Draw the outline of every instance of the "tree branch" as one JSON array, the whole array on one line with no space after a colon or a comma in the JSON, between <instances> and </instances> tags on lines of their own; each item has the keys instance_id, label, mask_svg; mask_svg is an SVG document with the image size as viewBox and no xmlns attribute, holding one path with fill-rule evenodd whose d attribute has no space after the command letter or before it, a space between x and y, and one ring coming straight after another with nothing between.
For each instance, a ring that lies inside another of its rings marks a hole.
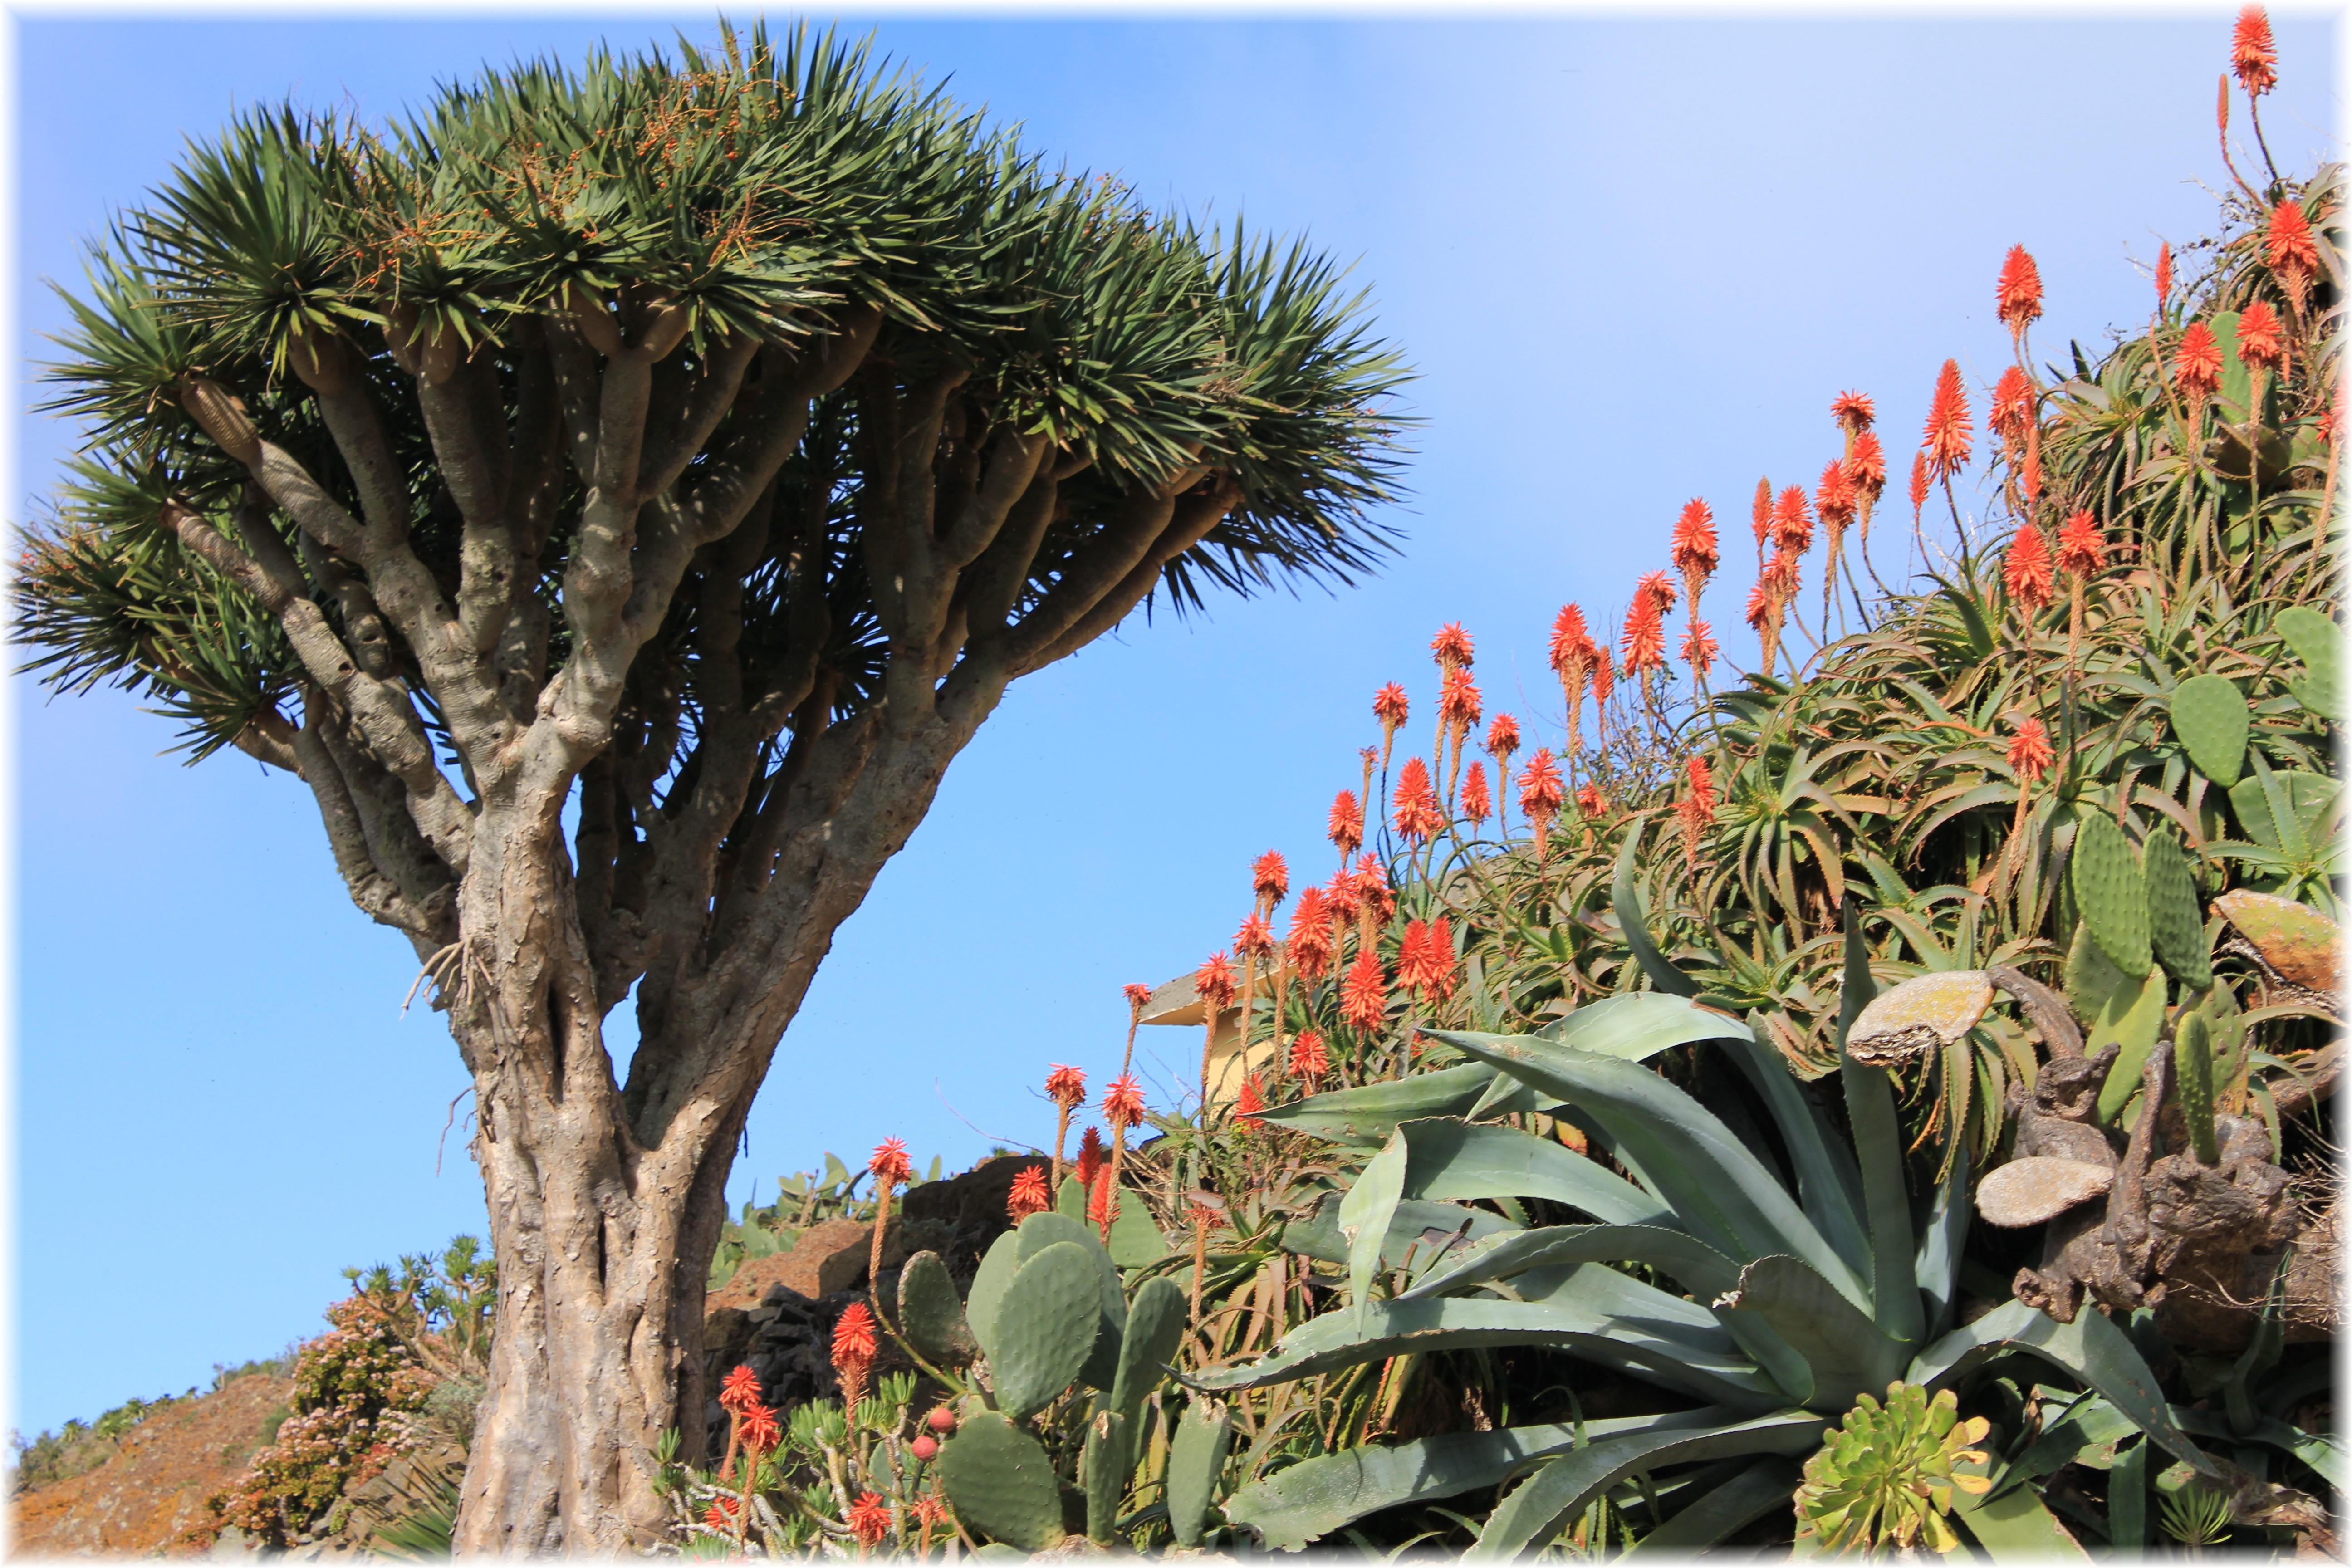
<instances>
[{"instance_id":1,"label":"tree branch","mask_svg":"<svg viewBox=\"0 0 2352 1568\"><path fill-rule=\"evenodd\" d=\"M304 702L304 721L298 730L290 726L291 750L301 761L300 774L311 788L336 865L354 904L373 920L405 932L423 955L439 949L455 937L455 924L446 886L425 900L413 900L374 858L368 834L335 757L325 738L325 705L313 695Z\"/></svg>"},{"instance_id":2,"label":"tree branch","mask_svg":"<svg viewBox=\"0 0 2352 1568\"><path fill-rule=\"evenodd\" d=\"M955 647L940 647L950 620L950 607L962 572L986 551L1028 491L1052 445L1044 434L1024 435L1006 427L989 445L980 479L940 539L919 538L912 550L904 605L904 647L920 657L922 690L928 694L937 666L953 658ZM900 656L894 646L894 667Z\"/></svg>"},{"instance_id":3,"label":"tree branch","mask_svg":"<svg viewBox=\"0 0 2352 1568\"><path fill-rule=\"evenodd\" d=\"M421 720L404 689L395 680L374 678L360 669L290 568L290 556L269 570L234 546L211 523L175 503L166 503L161 521L189 547L278 618L313 680L348 710L370 751L403 784L416 826L454 875L462 875L470 847L471 815L436 765Z\"/></svg>"},{"instance_id":4,"label":"tree branch","mask_svg":"<svg viewBox=\"0 0 2352 1568\"><path fill-rule=\"evenodd\" d=\"M690 377L682 375L684 395L657 424L661 436L647 442L640 486L648 495L666 491L675 483L735 403L747 370L762 345L759 340L747 333L737 333L717 346Z\"/></svg>"},{"instance_id":5,"label":"tree branch","mask_svg":"<svg viewBox=\"0 0 2352 1568\"><path fill-rule=\"evenodd\" d=\"M1008 674L1021 671L1092 609L1150 554L1176 512L1176 498L1172 492L1139 491L1132 494L1064 569L1059 581L1017 623L974 638L972 652L1000 663Z\"/></svg>"},{"instance_id":6,"label":"tree branch","mask_svg":"<svg viewBox=\"0 0 2352 1568\"><path fill-rule=\"evenodd\" d=\"M301 766L294 742L297 730L274 710L259 713L231 739L232 745L267 765L275 766L300 777Z\"/></svg>"},{"instance_id":7,"label":"tree branch","mask_svg":"<svg viewBox=\"0 0 2352 1568\"><path fill-rule=\"evenodd\" d=\"M658 625L696 549L730 532L781 468L804 430L810 400L839 385L856 367L878 326L879 313L869 306L842 310L840 329L792 357L772 391L764 374L749 420L750 433L712 466L715 471L683 506L665 500L656 504L656 526L638 555L583 583L582 616L572 615L574 594L567 582L565 610L575 637L572 658L539 696L541 741L533 743L533 790L564 788L572 771L607 742L631 658ZM578 574L589 531L584 524L573 572ZM626 603L614 603L616 589Z\"/></svg>"},{"instance_id":8,"label":"tree branch","mask_svg":"<svg viewBox=\"0 0 2352 1568\"><path fill-rule=\"evenodd\" d=\"M1239 482L1228 476L1218 476L1211 484L1181 498L1167 528L1145 557L1039 654L1015 666L1014 675L1024 675L1070 654L1111 629L1140 603L1158 583L1162 568L1202 541L1243 499Z\"/></svg>"}]
</instances>

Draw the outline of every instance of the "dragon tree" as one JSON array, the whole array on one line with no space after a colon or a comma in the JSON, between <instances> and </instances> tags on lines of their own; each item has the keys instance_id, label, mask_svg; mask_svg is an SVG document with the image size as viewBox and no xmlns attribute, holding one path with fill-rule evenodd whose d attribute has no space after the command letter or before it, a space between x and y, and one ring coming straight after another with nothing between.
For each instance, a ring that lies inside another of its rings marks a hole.
<instances>
[{"instance_id":1,"label":"dragon tree","mask_svg":"<svg viewBox=\"0 0 2352 1568\"><path fill-rule=\"evenodd\" d=\"M936 91L831 37L753 32L721 47L489 73L387 128L285 107L247 114L201 144L95 246L50 377L86 438L19 568L16 630L52 689L125 687L178 721L192 760L232 747L302 781L352 902L415 949L470 1077L499 1288L495 1346L457 1525L461 1551L626 1551L661 1530L653 1448L667 1426L700 1446L702 1298L736 1137L819 962L1012 681L1077 652L1143 606L1192 610L1210 594L1353 580L1394 546L1372 510L1394 486L1400 365L1323 256L1142 209L1118 184L1058 173ZM604 1030L633 993L640 1043L620 1079Z\"/></svg>"}]
</instances>

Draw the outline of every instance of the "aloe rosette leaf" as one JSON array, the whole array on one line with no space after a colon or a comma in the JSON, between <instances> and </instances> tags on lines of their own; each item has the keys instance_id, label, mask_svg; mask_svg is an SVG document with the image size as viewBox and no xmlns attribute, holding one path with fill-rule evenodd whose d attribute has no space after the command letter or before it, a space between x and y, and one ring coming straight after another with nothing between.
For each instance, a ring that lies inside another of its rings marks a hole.
<instances>
[{"instance_id":1,"label":"aloe rosette leaf","mask_svg":"<svg viewBox=\"0 0 2352 1568\"><path fill-rule=\"evenodd\" d=\"M1209 1391L1255 1388L1417 1352L1544 1344L1702 1402L1702 1408L1617 1422L1455 1435L1312 1458L1243 1487L1225 1511L1272 1546L1297 1547L1381 1509L1520 1479L1489 1519L1478 1550L1506 1555L1525 1549L1626 1476L1696 1461L1784 1460L1810 1449L1860 1394L1900 1378L1935 1392L2000 1353L2034 1354L2100 1393L2181 1458L2210 1467L2165 1411L2154 1377L2126 1337L2095 1311L2066 1326L2016 1302L1946 1334L1968 1215L1968 1163L1957 1159L1918 1215L1910 1211L1890 1082L1882 1070L1851 1065L1845 1086L1854 1142L1834 1143L1801 1091L1774 1092L1770 1050L1685 997L1650 1005L1658 1030L1702 1026L1751 1072L1810 1205L1706 1109L1637 1061L1552 1039L1433 1032L1434 1037L1573 1111L1636 1179L1629 1183L1532 1133L1448 1117L1399 1121L1350 1194L1356 1237L1384 1237L1399 1207L1417 1200L1541 1195L1588 1218L1575 1223L1509 1228L1453 1245L1393 1299L1379 1295L1381 1269L1356 1273L1351 1303L1293 1329L1265 1357L1190 1379ZM1676 1529L1704 1545L1753 1518L1752 1500L1738 1491ZM1866 998L1866 954L1850 921L1848 1020ZM1632 1278L1618 1264L1644 1265L1685 1295Z\"/></svg>"},{"instance_id":2,"label":"aloe rosette leaf","mask_svg":"<svg viewBox=\"0 0 2352 1568\"><path fill-rule=\"evenodd\" d=\"M1787 1411L1709 1428L1643 1432L1595 1442L1552 1458L1500 1500L1467 1556L1475 1560L1511 1559L1555 1531L1568 1516L1582 1509L1593 1496L1633 1474L1670 1463L1756 1454L1801 1454L1817 1446L1828 1421L1814 1412Z\"/></svg>"},{"instance_id":3,"label":"aloe rosette leaf","mask_svg":"<svg viewBox=\"0 0 2352 1568\"><path fill-rule=\"evenodd\" d=\"M1327 1092L1267 1109L1260 1114L1264 1121L1347 1145L1377 1148L1385 1142L1401 1121L1468 1113L1496 1079L1492 1066L1474 1063L1402 1079Z\"/></svg>"},{"instance_id":4,"label":"aloe rosette leaf","mask_svg":"<svg viewBox=\"0 0 2352 1568\"><path fill-rule=\"evenodd\" d=\"M1868 1285L1821 1233L1797 1200L1746 1144L1689 1095L1646 1068L1532 1037L1500 1042L1444 1031L1428 1031L1433 1037L1482 1058L1572 1105L1604 1129L1621 1163L1631 1163L1685 1229L1743 1263L1779 1252L1797 1257L1832 1281L1851 1302L1868 1310Z\"/></svg>"},{"instance_id":5,"label":"aloe rosette leaf","mask_svg":"<svg viewBox=\"0 0 2352 1568\"><path fill-rule=\"evenodd\" d=\"M1978 1366L2000 1355L2021 1352L2032 1355L2076 1377L2109 1402L2147 1436L2202 1474L2217 1477L2221 1472L2174 1421L2156 1376L2125 1332L2102 1313L2087 1308L2064 1325L2026 1302L2011 1300L1938 1339L1916 1356L1903 1379L1933 1392L1956 1384Z\"/></svg>"},{"instance_id":6,"label":"aloe rosette leaf","mask_svg":"<svg viewBox=\"0 0 2352 1568\"><path fill-rule=\"evenodd\" d=\"M1434 1259L1427 1237L1432 1231L1472 1244L1500 1232L1516 1232L1523 1227L1504 1216L1455 1204L1426 1202L1409 1198L1397 1204L1382 1249L1381 1268L1403 1268L1409 1263L1428 1264ZM1285 1251L1343 1266L1349 1258L1349 1242L1338 1226L1337 1209L1345 1194L1328 1192L1308 1215L1285 1224L1280 1243Z\"/></svg>"},{"instance_id":7,"label":"aloe rosette leaf","mask_svg":"<svg viewBox=\"0 0 2352 1568\"><path fill-rule=\"evenodd\" d=\"M1541 1345L1575 1352L1585 1359L1693 1396L1754 1409L1785 1404L1787 1396L1707 1310L1609 1268L1588 1265L1534 1300L1507 1300L1488 1297L1451 1297L1409 1302L1377 1300L1366 1305L1360 1325L1354 1311L1331 1312L1292 1330L1269 1354L1245 1365L1206 1371L1189 1380L1201 1388L1222 1392L1260 1387L1408 1353L1512 1345Z\"/></svg>"},{"instance_id":8,"label":"aloe rosette leaf","mask_svg":"<svg viewBox=\"0 0 2352 1568\"><path fill-rule=\"evenodd\" d=\"M1673 1517L1643 1535L1629 1553L1646 1559L1668 1551L1690 1551L1717 1542L1769 1512L1786 1510L1801 1472L1796 1463L1787 1457L1768 1457L1753 1462L1679 1509Z\"/></svg>"},{"instance_id":9,"label":"aloe rosette leaf","mask_svg":"<svg viewBox=\"0 0 2352 1568\"><path fill-rule=\"evenodd\" d=\"M1279 1470L1236 1491L1224 1509L1229 1521L1254 1530L1269 1548L1293 1552L1381 1507L1433 1500L1497 1485L1533 1464L1580 1446L1630 1433L1682 1432L1725 1424L1726 1412L1712 1407L1656 1415L1592 1419L1579 1424L1533 1425L1482 1432L1452 1434L1391 1446L1363 1445Z\"/></svg>"}]
</instances>

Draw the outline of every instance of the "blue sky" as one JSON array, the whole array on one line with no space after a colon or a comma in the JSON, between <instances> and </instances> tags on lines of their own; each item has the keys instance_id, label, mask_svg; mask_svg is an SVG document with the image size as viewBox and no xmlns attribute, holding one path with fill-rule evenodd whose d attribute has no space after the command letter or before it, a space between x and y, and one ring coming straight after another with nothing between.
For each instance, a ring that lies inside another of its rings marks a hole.
<instances>
[{"instance_id":1,"label":"blue sky","mask_svg":"<svg viewBox=\"0 0 2352 1568\"><path fill-rule=\"evenodd\" d=\"M1147 199L1305 235L1357 266L1381 327L1419 370L1403 559L1354 591L1216 605L1195 623L1131 621L1117 637L1015 687L830 955L755 1107L730 1195L769 1198L775 1175L897 1135L956 1167L1003 1139L1050 1135L1036 1086L1050 1061L1116 1068L1125 1016L1120 984L1167 979L1223 944L1247 907L1249 858L1279 847L1305 877L1328 873L1322 813L1368 737L1371 690L1391 679L1430 701L1429 635L1458 618L1476 636L1487 702L1556 737L1542 636L1562 600L1619 613L1689 496L1715 503L1727 544L1707 613L1727 644L1749 577L1744 512L1759 475L1809 484L1837 448L1828 401L1847 386L1874 395L1897 490L1942 360L1988 386L2007 353L1992 283L2010 244L2032 248L2049 290L2042 351L2146 320L2156 247L2208 230L2221 171L2210 118L2230 13L2181 20L883 20L878 42L1073 165L1120 174ZM16 679L16 1426L28 1434L136 1396L178 1391L320 1330L341 1270L483 1227L463 1120L438 1143L464 1075L436 1014L399 1005L415 974L405 946L352 909L299 786L231 753L190 771L166 754L170 728L116 693L54 701ZM38 358L59 313L39 279L77 278L76 246L238 106L287 97L383 116L488 61L668 39L676 21L609 16L509 21L16 20L18 363ZM2282 16L2283 80L2264 123L2284 167L2334 152L2333 27ZM34 414L19 380L17 517L35 516L71 433ZM1147 1031L1141 1056L1157 1101L1198 1045L1190 1032ZM1881 569L1899 567L1901 527L1885 528Z\"/></svg>"}]
</instances>

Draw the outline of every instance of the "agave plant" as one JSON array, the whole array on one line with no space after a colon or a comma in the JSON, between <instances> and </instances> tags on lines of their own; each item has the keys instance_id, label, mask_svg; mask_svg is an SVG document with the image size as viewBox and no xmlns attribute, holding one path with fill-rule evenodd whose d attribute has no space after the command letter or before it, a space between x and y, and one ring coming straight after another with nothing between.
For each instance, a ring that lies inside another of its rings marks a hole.
<instances>
[{"instance_id":1,"label":"agave plant","mask_svg":"<svg viewBox=\"0 0 2352 1568\"><path fill-rule=\"evenodd\" d=\"M1625 1479L1703 1461L1748 1460L1735 1475L1683 1500L1667 1526L1681 1545L1710 1543L1756 1516L1763 1472L1782 1472L1868 1392L1898 1380L1936 1395L1994 1356L2021 1352L2042 1358L2095 1391L2168 1450L2205 1474L2214 1467L2170 1418L2152 1373L2123 1331L2094 1311L2066 1325L2016 1301L1950 1328L1966 1211L1967 1161L1957 1161L1918 1209L1908 1199L1894 1090L1886 1072L1843 1057L1839 1068L1853 1142L1843 1143L1752 1025L1681 996L1648 992L1583 1007L1533 1037L1434 1031L1470 1062L1419 1081L1424 1099L1481 1088L1465 1112L1399 1121L1348 1192L1338 1220L1349 1241L1349 1303L1287 1334L1267 1357L1195 1378L1211 1391L1255 1389L1393 1356L1508 1344L1551 1347L1693 1401L1667 1414L1454 1434L1308 1458L1242 1488L1224 1511L1274 1547L1295 1548L1381 1509L1511 1483L1479 1531L1478 1553L1507 1556L1541 1544L1587 1505ZM1787 1153L1790 1170L1643 1062L1675 1044L1715 1044L1751 1085ZM1451 1243L1416 1270L1383 1268L1405 1204L1488 1200L1520 1213L1534 1199L1587 1216L1573 1223L1500 1225L1479 1240ZM1607 1150L1630 1180L1548 1138L1478 1118L1525 1110L1570 1120ZM1841 1035L1874 991L1854 911L1848 905ZM1333 1110L1334 1095L1286 1109L1290 1124L1312 1129ZM1339 1107L1350 1137L1367 1131L1360 1110Z\"/></svg>"}]
</instances>

